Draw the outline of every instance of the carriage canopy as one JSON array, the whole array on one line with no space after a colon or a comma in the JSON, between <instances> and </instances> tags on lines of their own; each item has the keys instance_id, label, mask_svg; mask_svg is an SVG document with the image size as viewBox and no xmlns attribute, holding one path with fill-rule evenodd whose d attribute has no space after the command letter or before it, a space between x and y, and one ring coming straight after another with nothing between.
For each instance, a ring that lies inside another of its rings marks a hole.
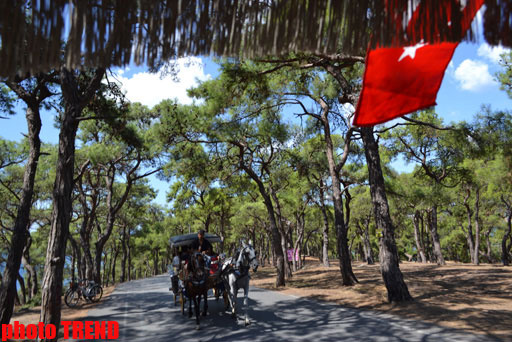
<instances>
[{"instance_id":1,"label":"carriage canopy","mask_svg":"<svg viewBox=\"0 0 512 342\"><path fill-rule=\"evenodd\" d=\"M170 247L173 248L184 246L187 246L193 243L193 242L197 237L197 233L193 233L191 234L179 235L171 237L169 241L170 243ZM222 240L218 235L210 233L205 233L205 234L204 238L208 240L210 243L218 243L222 241Z\"/></svg>"}]
</instances>

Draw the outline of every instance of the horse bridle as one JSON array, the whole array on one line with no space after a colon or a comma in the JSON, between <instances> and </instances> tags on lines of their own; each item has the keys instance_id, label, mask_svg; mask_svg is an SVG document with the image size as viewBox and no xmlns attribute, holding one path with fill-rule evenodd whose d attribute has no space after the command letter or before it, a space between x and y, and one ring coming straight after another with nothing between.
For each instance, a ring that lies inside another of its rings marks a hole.
<instances>
[{"instance_id":1,"label":"horse bridle","mask_svg":"<svg viewBox=\"0 0 512 342\"><path fill-rule=\"evenodd\" d=\"M250 258L248 258L248 261L249 265L248 265L250 268L250 264L256 259L257 259L256 254L254 257ZM247 245L245 248L244 246L244 252L247 248L248 249ZM247 254L250 252L246 251L244 254L248 255Z\"/></svg>"},{"instance_id":2,"label":"horse bridle","mask_svg":"<svg viewBox=\"0 0 512 342\"><path fill-rule=\"evenodd\" d=\"M248 275L248 272L251 266L251 264L256 258L257 260L256 253L252 258L248 257L249 251L246 250L250 247L249 246L245 246L241 252L243 254L245 259L249 261L248 262L247 266L243 266L247 268L247 271L242 275ZM256 267L257 269L257 266Z\"/></svg>"},{"instance_id":3,"label":"horse bridle","mask_svg":"<svg viewBox=\"0 0 512 342\"><path fill-rule=\"evenodd\" d=\"M195 285L201 285L206 281L207 275L205 271L203 269L203 274L202 279L197 279L196 276L196 272L199 267L200 267L198 257L201 254L197 253L196 253L191 256L191 261L190 259L193 268L192 271L192 275L194 279L189 280Z\"/></svg>"},{"instance_id":4,"label":"horse bridle","mask_svg":"<svg viewBox=\"0 0 512 342\"><path fill-rule=\"evenodd\" d=\"M256 257L250 258L246 255L249 253L245 250L249 247L246 246L239 252L241 257L242 255L244 259L248 260L248 264L247 266L243 265L240 265L240 273L236 280L238 281L246 276L250 275L249 274L250 265L253 260L257 258ZM235 272L235 266L234 268L232 263L229 268L225 271L221 271L221 274L225 272L229 273L234 272ZM242 270L246 270L245 272Z\"/></svg>"}]
</instances>

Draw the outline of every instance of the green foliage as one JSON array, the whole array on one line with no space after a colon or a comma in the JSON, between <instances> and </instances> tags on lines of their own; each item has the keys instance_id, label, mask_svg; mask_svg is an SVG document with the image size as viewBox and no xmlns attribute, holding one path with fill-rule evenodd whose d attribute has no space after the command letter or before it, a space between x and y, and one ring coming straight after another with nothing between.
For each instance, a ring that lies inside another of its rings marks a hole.
<instances>
[{"instance_id":1,"label":"green foliage","mask_svg":"<svg viewBox=\"0 0 512 342\"><path fill-rule=\"evenodd\" d=\"M26 304L21 306L21 310L26 309L31 309L37 306L40 306L41 304L41 292L38 292L35 296L30 299L27 299L27 300ZM21 292L19 295L21 296Z\"/></svg>"},{"instance_id":2,"label":"green foliage","mask_svg":"<svg viewBox=\"0 0 512 342\"><path fill-rule=\"evenodd\" d=\"M433 110L426 110L411 115L411 118L428 124L412 124L395 128L388 134L390 150L397 154L401 154L407 163L415 163L419 166L414 173L419 177L422 177L427 182L452 186L460 181L464 177L466 170L460 165L467 151L465 137L461 134L461 130L453 129L443 130L434 128L443 126L443 122Z\"/></svg>"},{"instance_id":3,"label":"green foliage","mask_svg":"<svg viewBox=\"0 0 512 342\"><path fill-rule=\"evenodd\" d=\"M337 103L346 91L332 75L319 68L306 66L319 61L307 56L291 56L292 63L223 60L218 77L201 83L188 92L196 101L188 106L166 99L153 108L126 102L118 87L105 84L84 112L77 137L76 168L71 237L79 242L82 225L94 204L95 210L90 238L92 255L97 251L96 242L106 233L108 210L107 178L114 169L113 204L121 201L131 175L134 181L125 203L117 213L112 234L103 249L102 262L113 263L116 256L116 282L119 278L123 247L130 252L131 263L125 266L131 275L144 276L160 272L172 255L168 242L171 236L206 229L223 237L222 251L229 254L244 240L251 240L263 257L270 258L270 218L261 193L272 194L271 202L281 215L275 218L289 245L295 245L298 239L303 252L317 256L321 255L325 212L329 228L329 256L334 257L337 252L330 178L321 123L308 114L319 114L321 109L315 100L322 99L330 106L329 119L336 164L340 161L346 143L345 134L349 126L347 112ZM480 192L481 253L486 253L488 237L493 261L500 260L501 245L506 229L504 200L512 202L512 117L509 112L483 107L471 122L456 123L449 129L436 129L444 123L433 110L420 111L409 117L428 124L420 125L405 122L380 134L380 151L398 251L402 259L418 253L414 235L414 216L421 217L420 232L427 255L432 253L432 244L426 214L435 205L438 211L438 230L446 259L467 262L471 261L467 243L467 212L464 199L474 208L477 188ZM366 229L374 256L378 258L380 233L376 228L367 178L368 174L360 141L352 141L350 155L340 174L345 204L350 199L349 240L353 257L359 259ZM29 252L41 280L48 236L57 146L43 145L37 174L30 231L33 242ZM0 139L0 218L2 251L7 250L22 180L23 168L27 153L27 141L13 142ZM166 208L153 204L156 193L145 176L147 172L160 171L158 177L168 183ZM355 63L353 67L339 68L350 89L360 88L361 65ZM398 173L391 168L391 162L400 156L416 166L411 173ZM500 82L510 94L510 56L505 56ZM70 246L66 263L66 275L70 277L72 250ZM10 106L12 102L1 97L0 106ZM81 201L79 186L83 186L85 207ZM37 297L29 305L36 305L41 298ZM77 81L86 84L86 75Z\"/></svg>"},{"instance_id":4,"label":"green foliage","mask_svg":"<svg viewBox=\"0 0 512 342\"><path fill-rule=\"evenodd\" d=\"M509 51L501 56L500 65L502 66L503 70L497 73L497 77L500 84L501 89L506 91L508 95L512 98L512 51Z\"/></svg>"},{"instance_id":5,"label":"green foliage","mask_svg":"<svg viewBox=\"0 0 512 342\"><path fill-rule=\"evenodd\" d=\"M0 119L7 119L7 118L4 114L10 115L14 115L15 114L14 110L14 106L16 101L16 99L13 95L9 90L7 86L6 86L2 84L0 86L0 112L3 114L0 114Z\"/></svg>"}]
</instances>

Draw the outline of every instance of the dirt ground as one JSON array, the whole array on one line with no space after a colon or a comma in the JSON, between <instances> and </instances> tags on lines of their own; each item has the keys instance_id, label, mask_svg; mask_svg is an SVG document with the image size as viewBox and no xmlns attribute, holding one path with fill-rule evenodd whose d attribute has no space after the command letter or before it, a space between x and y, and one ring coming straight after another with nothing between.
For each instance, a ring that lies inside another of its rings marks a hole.
<instances>
[{"instance_id":1,"label":"dirt ground","mask_svg":"<svg viewBox=\"0 0 512 342\"><path fill-rule=\"evenodd\" d=\"M70 308L65 305L62 299L63 306L61 312L61 321L67 321L80 320L87 317L88 311L103 301L112 293L116 286L103 287L103 295L101 300L97 303L87 303L82 299L75 308ZM40 317L41 306L37 306L32 308L26 309L15 308L15 312L11 319L11 325L15 320L26 326L28 324L38 324ZM17 340L13 339L7 341L34 341L32 340ZM62 339L62 329L60 329L60 336Z\"/></svg>"},{"instance_id":2,"label":"dirt ground","mask_svg":"<svg viewBox=\"0 0 512 342\"><path fill-rule=\"evenodd\" d=\"M388 304L384 284L381 277L378 264L373 265L357 262L353 262L353 270L360 283L350 287L342 287L338 261L332 261L329 268L325 267L316 259L308 259L304 268L294 273L293 278L287 281L287 287L275 289L275 270L271 267L260 268L252 277L252 285L279 291L284 293L337 303L344 306L385 312L412 319L430 322L443 326L465 330L473 333L489 335L505 341L512 341L512 267L505 267L497 265L485 265L475 266L450 262L445 266L404 262L399 265L414 301L406 304Z\"/></svg>"}]
</instances>

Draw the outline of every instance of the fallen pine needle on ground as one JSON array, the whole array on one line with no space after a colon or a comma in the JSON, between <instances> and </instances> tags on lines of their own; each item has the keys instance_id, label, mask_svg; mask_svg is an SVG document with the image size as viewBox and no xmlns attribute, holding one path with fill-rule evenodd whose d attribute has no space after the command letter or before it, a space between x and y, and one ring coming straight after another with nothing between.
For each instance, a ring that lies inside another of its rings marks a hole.
<instances>
[{"instance_id":1,"label":"fallen pine needle on ground","mask_svg":"<svg viewBox=\"0 0 512 342\"><path fill-rule=\"evenodd\" d=\"M278 291L283 293L336 303L348 307L391 313L401 317L433 323L444 327L455 328L478 334L483 334L505 340L511 340L512 332L512 267L484 264L479 266L450 262L445 266L407 262L401 262L400 267L414 302L388 304L386 290L381 277L378 263L371 265L355 261L352 266L359 283L350 287L342 287L338 261L331 261L331 267L324 267L316 258L306 258L305 268L293 273L292 279L287 279L285 287L275 288L275 268L267 266L259 269L257 273L252 274L251 285Z\"/></svg>"}]
</instances>

